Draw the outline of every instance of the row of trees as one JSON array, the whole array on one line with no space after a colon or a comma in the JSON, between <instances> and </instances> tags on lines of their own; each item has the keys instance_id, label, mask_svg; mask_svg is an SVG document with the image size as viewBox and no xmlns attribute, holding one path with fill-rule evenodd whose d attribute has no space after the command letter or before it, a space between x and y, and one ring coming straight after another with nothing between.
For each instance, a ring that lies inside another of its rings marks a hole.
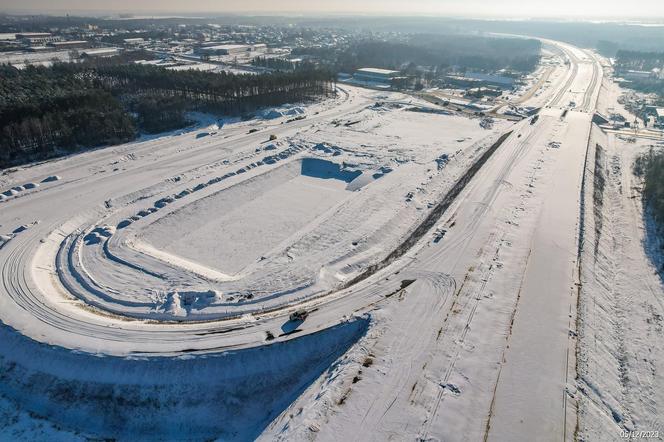
<instances>
[{"instance_id":1,"label":"row of trees","mask_svg":"<svg viewBox=\"0 0 664 442\"><path fill-rule=\"evenodd\" d=\"M655 68L662 68L664 65L664 52L645 52L637 51L619 50L616 54L616 59L615 66L618 71L630 70L649 71Z\"/></svg>"},{"instance_id":2,"label":"row of trees","mask_svg":"<svg viewBox=\"0 0 664 442\"><path fill-rule=\"evenodd\" d=\"M187 126L186 112L196 110L216 112L226 114L240 114L252 111L260 107L307 100L334 93L334 78L330 73L312 69L256 75L241 75L193 71L173 71L149 65L128 64L121 60L106 60L75 64L58 63L50 67L28 67L20 71L10 66L0 66L0 167L46 158L88 147L121 143L135 138L139 131L154 133Z\"/></svg>"},{"instance_id":3,"label":"row of trees","mask_svg":"<svg viewBox=\"0 0 664 442\"><path fill-rule=\"evenodd\" d=\"M109 91L99 88L91 77L63 75L57 65L52 68L38 68L30 67L20 71L10 66L0 66L0 151L0 167L23 162L55 156L78 147L117 143L132 139L136 133L135 123L117 99Z\"/></svg>"},{"instance_id":4,"label":"row of trees","mask_svg":"<svg viewBox=\"0 0 664 442\"><path fill-rule=\"evenodd\" d=\"M185 100L179 97L170 97L145 95L132 97L126 101L128 107L136 116L136 120L139 127L143 132L154 134L188 126L193 123L186 117L186 112L189 106Z\"/></svg>"},{"instance_id":5,"label":"row of trees","mask_svg":"<svg viewBox=\"0 0 664 442\"><path fill-rule=\"evenodd\" d=\"M298 63L290 60L278 58L262 57L257 57L252 60L252 65L254 66L266 68L274 70L288 71L296 69Z\"/></svg>"},{"instance_id":6,"label":"row of trees","mask_svg":"<svg viewBox=\"0 0 664 442\"><path fill-rule=\"evenodd\" d=\"M308 55L319 59L332 65L335 70L347 72L351 72L360 67L369 66L400 70L409 65L425 66L430 68L430 71L443 73L450 70L471 70L494 71L505 69L523 72L529 72L535 69L540 60L541 42L533 39L495 38L461 35L416 34L403 41L389 41L369 40L358 42L345 49L325 48L298 48L293 51L294 55Z\"/></svg>"},{"instance_id":7,"label":"row of trees","mask_svg":"<svg viewBox=\"0 0 664 442\"><path fill-rule=\"evenodd\" d=\"M635 163L634 171L637 176L641 176L644 180L644 186L643 195L647 207L651 212L660 227L664 228L664 151L655 151L651 149L649 152L638 157Z\"/></svg>"},{"instance_id":8,"label":"row of trees","mask_svg":"<svg viewBox=\"0 0 664 442\"><path fill-rule=\"evenodd\" d=\"M118 93L145 94L156 96L177 97L218 112L229 113L241 113L251 111L259 107L306 100L316 97L332 94L334 90L334 77L330 72L313 69L304 69L291 72L275 72L259 75L240 75L224 72L217 73L192 70L180 71L167 70L150 65L127 64L96 67L92 72L74 64L68 64L64 67L76 76L92 76L104 88Z\"/></svg>"},{"instance_id":9,"label":"row of trees","mask_svg":"<svg viewBox=\"0 0 664 442\"><path fill-rule=\"evenodd\" d=\"M664 80L659 78L653 77L652 78L642 79L638 79L632 80L628 82L622 82L621 85L623 87L629 88L639 92L648 93L648 94L653 93L658 96L658 105L664 104Z\"/></svg>"},{"instance_id":10,"label":"row of trees","mask_svg":"<svg viewBox=\"0 0 664 442\"><path fill-rule=\"evenodd\" d=\"M616 53L615 68L618 75L622 75L631 70L651 72L654 68L664 69L664 52L646 52L621 50ZM621 86L645 93L653 93L659 96L659 104L664 103L664 79L659 75L652 74L649 78L637 78L621 83Z\"/></svg>"}]
</instances>

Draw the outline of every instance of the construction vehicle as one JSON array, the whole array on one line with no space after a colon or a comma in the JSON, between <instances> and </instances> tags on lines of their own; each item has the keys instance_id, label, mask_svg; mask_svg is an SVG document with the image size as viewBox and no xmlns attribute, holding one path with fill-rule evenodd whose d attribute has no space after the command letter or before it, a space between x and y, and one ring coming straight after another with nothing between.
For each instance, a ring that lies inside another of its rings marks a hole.
<instances>
[{"instance_id":1,"label":"construction vehicle","mask_svg":"<svg viewBox=\"0 0 664 442\"><path fill-rule=\"evenodd\" d=\"M306 309L300 309L290 314L292 315L289 316L289 320L294 322L297 321L303 321L307 318L309 313Z\"/></svg>"}]
</instances>

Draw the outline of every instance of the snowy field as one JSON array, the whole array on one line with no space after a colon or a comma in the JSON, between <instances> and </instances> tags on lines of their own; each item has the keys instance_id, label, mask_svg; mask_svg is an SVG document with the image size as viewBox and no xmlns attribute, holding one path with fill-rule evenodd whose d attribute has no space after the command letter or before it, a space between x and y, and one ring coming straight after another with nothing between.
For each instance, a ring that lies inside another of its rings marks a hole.
<instances>
[{"instance_id":1,"label":"snowy field","mask_svg":"<svg viewBox=\"0 0 664 442\"><path fill-rule=\"evenodd\" d=\"M166 439L273 440L573 440L618 440L621 429L643 429L660 423L664 388L661 345L662 286L643 248L642 208L618 189L635 189L628 164L648 143L624 144L618 134L606 134L590 122L596 108L613 107L616 90L601 60L591 52L549 40L543 65L512 100L524 107L543 107L536 120L509 121L498 117L488 130L476 119L401 93L341 86L337 98L267 110L250 121L229 121L220 129L201 116L197 128L4 171L0 176L0 361L3 377L0 393L0 426L15 439L71 440L77 437L162 440ZM620 177L607 188L606 215L593 199L596 145L602 146L599 164ZM631 274L640 274L639 283L626 290ZM289 317L302 308L309 313L306 319ZM627 313L622 306L634 303L639 308ZM598 211L606 220L597 228Z\"/></svg>"},{"instance_id":2,"label":"snowy field","mask_svg":"<svg viewBox=\"0 0 664 442\"><path fill-rule=\"evenodd\" d=\"M349 180L340 173L340 165L322 160L319 167L312 158L306 158L277 167L271 171L196 201L177 210L145 227L143 239L157 249L180 256L226 274L235 275L252 263L265 258L273 248L302 229L324 213L351 195L346 189ZM331 170L328 176L320 177L307 172L307 168L319 168L322 174L326 166ZM355 175L348 173L351 178Z\"/></svg>"}]
</instances>

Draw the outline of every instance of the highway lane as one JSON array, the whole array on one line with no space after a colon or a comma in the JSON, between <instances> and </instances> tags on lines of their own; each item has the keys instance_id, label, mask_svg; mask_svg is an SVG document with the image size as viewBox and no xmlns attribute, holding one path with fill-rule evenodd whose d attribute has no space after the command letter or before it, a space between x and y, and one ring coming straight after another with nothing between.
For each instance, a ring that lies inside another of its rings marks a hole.
<instances>
[{"instance_id":1,"label":"highway lane","mask_svg":"<svg viewBox=\"0 0 664 442\"><path fill-rule=\"evenodd\" d=\"M386 317L378 321L379 338L363 340L361 345L381 362L373 375L363 370L363 381L353 384L342 405L329 414L314 405L321 391L313 387L290 408L314 408L300 420L283 415L263 437L287 441L288 437L307 437L305 421L324 415L325 425L316 432L318 440L360 439L379 440L570 440L576 420L574 406L568 406L567 381L574 382L573 357L575 342L569 335L574 323L572 305L576 304L575 278L580 188L593 109L599 90L601 72L590 53L554 41L570 59L569 75L548 88L550 103L533 126L526 121L516 125L513 134L480 171L436 226L447 231L439 244L424 240L403 258L412 260L402 271L418 271L449 276L455 281L453 292L434 296L426 285L413 285L399 306L385 305ZM418 302L428 303L436 315L409 314L410 304ZM275 430L286 426L294 429L283 437ZM425 325L412 332L411 322Z\"/></svg>"},{"instance_id":2,"label":"highway lane","mask_svg":"<svg viewBox=\"0 0 664 442\"><path fill-rule=\"evenodd\" d=\"M602 70L598 60L588 51L580 58L573 56L571 61L580 67L578 75L570 85L574 93L581 91L584 97L577 111L570 112L565 119L565 132L559 135L561 157L546 185L549 189L540 213L520 291L519 299L508 341L509 347L504 354L491 412L488 435L488 440L524 440L524 435L535 435L534 439L551 440L567 440L572 437L576 422L575 408L569 405L569 397L566 392L574 377L575 340L571 338L575 330L577 244L578 240L581 187L592 116L600 90Z\"/></svg>"},{"instance_id":3,"label":"highway lane","mask_svg":"<svg viewBox=\"0 0 664 442\"><path fill-rule=\"evenodd\" d=\"M565 92L556 96L550 105L554 108L566 102L570 96L582 98L576 105L563 119L565 124L555 137L561 144L558 163L543 184L548 188L533 236L530 250L508 339L509 346L504 353L492 404L490 419L487 425L488 440L524 440L524 435L534 435L534 439L549 440L567 440L572 437L576 421L575 408L568 403L567 386L574 378L575 341L569 337L575 332L576 285L576 253L578 240L581 187L592 117L600 90L602 75L601 65L592 53L564 46L575 73L564 85Z\"/></svg>"}]
</instances>

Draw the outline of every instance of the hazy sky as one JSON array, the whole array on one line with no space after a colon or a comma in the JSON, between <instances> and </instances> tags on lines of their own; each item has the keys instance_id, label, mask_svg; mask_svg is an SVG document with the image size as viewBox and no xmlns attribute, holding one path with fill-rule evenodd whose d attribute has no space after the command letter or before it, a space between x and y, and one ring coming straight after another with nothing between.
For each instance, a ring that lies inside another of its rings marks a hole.
<instances>
[{"instance_id":1,"label":"hazy sky","mask_svg":"<svg viewBox=\"0 0 664 442\"><path fill-rule=\"evenodd\" d=\"M308 14L317 13L405 14L419 15L426 14L466 16L498 16L507 17L528 16L532 17L544 16L588 18L601 17L619 17L664 18L664 0L640 0L636 1L616 0L398 0L212 0L0 0L0 10L5 11L79 12L84 11L115 11L145 13L187 12L192 13L201 12L302 13Z\"/></svg>"}]
</instances>

